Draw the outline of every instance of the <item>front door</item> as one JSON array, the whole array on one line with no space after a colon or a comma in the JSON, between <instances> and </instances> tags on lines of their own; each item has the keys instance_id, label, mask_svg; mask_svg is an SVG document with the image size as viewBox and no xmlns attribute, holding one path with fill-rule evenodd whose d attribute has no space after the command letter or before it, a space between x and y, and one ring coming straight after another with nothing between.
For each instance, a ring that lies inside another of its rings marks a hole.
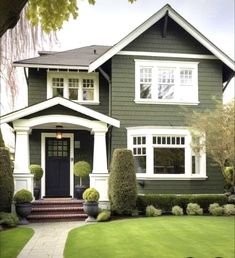
<instances>
[{"instance_id":1,"label":"front door","mask_svg":"<svg viewBox=\"0 0 235 258\"><path fill-rule=\"evenodd\" d=\"M66 138L58 140L55 138L46 138L46 197L62 197L69 196L70 192L70 139Z\"/></svg>"}]
</instances>

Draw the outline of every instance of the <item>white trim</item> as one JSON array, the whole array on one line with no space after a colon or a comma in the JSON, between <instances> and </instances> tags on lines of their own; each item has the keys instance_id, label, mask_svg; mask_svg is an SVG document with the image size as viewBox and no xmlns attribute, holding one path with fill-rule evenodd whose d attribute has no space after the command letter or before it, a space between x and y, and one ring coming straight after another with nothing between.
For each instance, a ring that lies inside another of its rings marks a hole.
<instances>
[{"instance_id":1,"label":"white trim","mask_svg":"<svg viewBox=\"0 0 235 258\"><path fill-rule=\"evenodd\" d=\"M177 53L159 52L153 52L135 51L121 51L116 54L118 55L137 56L141 56L158 57L163 57L176 58L180 58L197 59L205 59L214 60L218 60L218 58L216 56L212 55L194 54L187 54Z\"/></svg>"},{"instance_id":2,"label":"white trim","mask_svg":"<svg viewBox=\"0 0 235 258\"><path fill-rule=\"evenodd\" d=\"M61 105L67 108L69 108L76 111L88 116L96 119L100 121L111 125L119 128L120 126L120 121L105 115L74 102L60 97L56 97L34 105L14 112L6 115L2 117L1 118L0 124L7 123L21 118L52 107L56 105Z\"/></svg>"},{"instance_id":3,"label":"white trim","mask_svg":"<svg viewBox=\"0 0 235 258\"><path fill-rule=\"evenodd\" d=\"M209 177L205 176L193 176L195 175L189 176L183 176L177 175L179 176L165 175L164 176L158 175L160 176L156 175L146 176L140 174L136 174L137 180L170 180L168 181L173 180L186 180L184 181L191 180L205 180Z\"/></svg>"},{"instance_id":4,"label":"white trim","mask_svg":"<svg viewBox=\"0 0 235 258\"><path fill-rule=\"evenodd\" d=\"M171 6L167 4L138 27L125 37L121 40L115 45L101 56L89 65L89 72L93 71L105 62L116 54L122 49L139 36L153 25L158 21L165 15L167 10L169 16L199 42L210 51L230 68L235 72L235 65L233 60L231 59L218 48L204 36L188 22L175 11Z\"/></svg>"},{"instance_id":5,"label":"white trim","mask_svg":"<svg viewBox=\"0 0 235 258\"><path fill-rule=\"evenodd\" d=\"M193 102L177 101L171 101L161 100L153 101L155 100L151 100L145 99L147 100L142 99L144 100L135 100L133 101L137 104L151 104L155 105L157 104L176 105L193 105L191 106L195 105L195 106L201 103L199 101L197 102Z\"/></svg>"},{"instance_id":6,"label":"white trim","mask_svg":"<svg viewBox=\"0 0 235 258\"><path fill-rule=\"evenodd\" d=\"M36 68L51 69L62 69L79 70L87 70L90 68L87 66L79 66L59 65L55 65L39 64L35 64L19 63L13 63L13 66L18 67Z\"/></svg>"},{"instance_id":7,"label":"white trim","mask_svg":"<svg viewBox=\"0 0 235 258\"><path fill-rule=\"evenodd\" d=\"M41 166L44 172L41 181L41 191L42 197L44 197L46 192L46 169L45 171L46 165L46 138L54 137L57 135L54 133L41 133ZM74 179L73 172L74 154L74 134L70 133L63 133L63 138L70 138L70 194L73 198L74 194Z\"/></svg>"}]
</instances>

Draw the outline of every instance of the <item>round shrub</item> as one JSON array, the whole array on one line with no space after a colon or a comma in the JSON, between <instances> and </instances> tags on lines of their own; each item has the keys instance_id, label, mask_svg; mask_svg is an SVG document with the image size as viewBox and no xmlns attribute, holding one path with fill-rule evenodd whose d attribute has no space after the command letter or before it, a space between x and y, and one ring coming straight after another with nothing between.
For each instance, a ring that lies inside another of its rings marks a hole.
<instances>
[{"instance_id":1,"label":"round shrub","mask_svg":"<svg viewBox=\"0 0 235 258\"><path fill-rule=\"evenodd\" d=\"M13 198L14 188L13 173L8 149L4 147L0 147L0 200L1 198L0 205L0 211L10 212L9 211L11 210L12 196Z\"/></svg>"},{"instance_id":2,"label":"round shrub","mask_svg":"<svg viewBox=\"0 0 235 258\"><path fill-rule=\"evenodd\" d=\"M235 205L231 204L227 204L223 206L224 210L224 214L228 216L231 215L235 215Z\"/></svg>"},{"instance_id":3,"label":"round shrub","mask_svg":"<svg viewBox=\"0 0 235 258\"><path fill-rule=\"evenodd\" d=\"M85 190L83 194L83 198L85 201L92 202L96 202L98 201L100 196L98 191L94 188L89 188Z\"/></svg>"},{"instance_id":4,"label":"round shrub","mask_svg":"<svg viewBox=\"0 0 235 258\"><path fill-rule=\"evenodd\" d=\"M107 210L102 210L104 211L101 211L98 215L96 219L98 222L104 222L110 220L111 212Z\"/></svg>"},{"instance_id":5,"label":"round shrub","mask_svg":"<svg viewBox=\"0 0 235 258\"><path fill-rule=\"evenodd\" d=\"M16 227L19 222L19 220L16 214L10 213L1 212L0 215L0 225L3 225L7 227Z\"/></svg>"},{"instance_id":6,"label":"round shrub","mask_svg":"<svg viewBox=\"0 0 235 258\"><path fill-rule=\"evenodd\" d=\"M209 209L208 209L210 213L211 214L215 216L219 216L223 215L224 211L223 207L221 207L218 203L214 203L209 205Z\"/></svg>"},{"instance_id":7,"label":"round shrub","mask_svg":"<svg viewBox=\"0 0 235 258\"><path fill-rule=\"evenodd\" d=\"M36 164L32 164L31 166L30 164L30 171L34 176L34 180L37 181L38 181L42 178L43 174L43 170L40 165Z\"/></svg>"},{"instance_id":8,"label":"round shrub","mask_svg":"<svg viewBox=\"0 0 235 258\"><path fill-rule=\"evenodd\" d=\"M177 206L172 207L172 214L178 216L183 215L184 214L183 209L179 206L175 205Z\"/></svg>"},{"instance_id":9,"label":"round shrub","mask_svg":"<svg viewBox=\"0 0 235 258\"><path fill-rule=\"evenodd\" d=\"M201 206L196 203L190 203L187 205L186 212L188 215L202 215L203 213L203 209L199 207Z\"/></svg>"},{"instance_id":10,"label":"round shrub","mask_svg":"<svg viewBox=\"0 0 235 258\"><path fill-rule=\"evenodd\" d=\"M89 163L85 161L79 161L74 164L74 175L80 177L80 186L82 186L82 179L83 177L87 177L91 171L91 167Z\"/></svg>"},{"instance_id":11,"label":"round shrub","mask_svg":"<svg viewBox=\"0 0 235 258\"><path fill-rule=\"evenodd\" d=\"M32 193L29 191L25 189L23 189L17 192L16 193L14 196L14 198L13 198L16 203L18 204L25 203L29 203L33 200Z\"/></svg>"},{"instance_id":12,"label":"round shrub","mask_svg":"<svg viewBox=\"0 0 235 258\"><path fill-rule=\"evenodd\" d=\"M115 149L113 154L110 171L109 182L109 196L111 211L116 214L120 214L131 215L133 210L136 208L137 190L137 184L135 171L134 158L131 150L124 149Z\"/></svg>"},{"instance_id":13,"label":"round shrub","mask_svg":"<svg viewBox=\"0 0 235 258\"><path fill-rule=\"evenodd\" d=\"M228 197L228 203L233 204L235 204L235 194L231 195Z\"/></svg>"},{"instance_id":14,"label":"round shrub","mask_svg":"<svg viewBox=\"0 0 235 258\"><path fill-rule=\"evenodd\" d=\"M145 213L147 217L154 217L162 215L162 210L158 209L157 209L152 205L150 205L146 207L146 213Z\"/></svg>"},{"instance_id":15,"label":"round shrub","mask_svg":"<svg viewBox=\"0 0 235 258\"><path fill-rule=\"evenodd\" d=\"M224 172L224 174L226 182L232 185L233 181L233 167L225 167Z\"/></svg>"}]
</instances>

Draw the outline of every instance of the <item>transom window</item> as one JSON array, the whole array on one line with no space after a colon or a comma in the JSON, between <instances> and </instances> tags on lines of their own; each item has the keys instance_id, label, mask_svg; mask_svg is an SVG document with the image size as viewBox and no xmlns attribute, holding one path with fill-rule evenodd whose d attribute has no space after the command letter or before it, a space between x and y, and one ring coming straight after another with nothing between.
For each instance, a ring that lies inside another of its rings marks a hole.
<instances>
[{"instance_id":1,"label":"transom window","mask_svg":"<svg viewBox=\"0 0 235 258\"><path fill-rule=\"evenodd\" d=\"M144 60L135 60L135 64L136 68L135 72L136 74L136 84L135 101L141 103L173 103L198 104L198 63L192 62L179 62Z\"/></svg>"},{"instance_id":2,"label":"transom window","mask_svg":"<svg viewBox=\"0 0 235 258\"><path fill-rule=\"evenodd\" d=\"M83 72L53 72L49 71L47 78L47 97L49 98L59 96L83 103L91 104L94 103L99 104L99 83L98 73L90 73L90 74Z\"/></svg>"},{"instance_id":3,"label":"transom window","mask_svg":"<svg viewBox=\"0 0 235 258\"><path fill-rule=\"evenodd\" d=\"M177 177L191 179L206 178L205 153L201 152L196 155L193 152L191 145L191 133L186 129L154 129L150 128L142 129L128 128L128 148L132 150L135 160L137 177L152 178L156 177L177 179Z\"/></svg>"}]
</instances>

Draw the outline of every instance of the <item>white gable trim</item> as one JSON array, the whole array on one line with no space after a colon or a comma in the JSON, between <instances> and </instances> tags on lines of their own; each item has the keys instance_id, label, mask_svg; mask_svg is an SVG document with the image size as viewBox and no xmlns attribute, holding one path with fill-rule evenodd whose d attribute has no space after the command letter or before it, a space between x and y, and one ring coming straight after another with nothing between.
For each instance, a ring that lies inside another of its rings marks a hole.
<instances>
[{"instance_id":1,"label":"white gable trim","mask_svg":"<svg viewBox=\"0 0 235 258\"><path fill-rule=\"evenodd\" d=\"M165 6L134 30L115 45L111 49L106 52L100 57L90 64L89 68L89 72L93 71L109 59L120 51L131 42L139 36L163 17L168 10L168 15L177 23L199 42L210 51L230 68L235 72L235 65L233 60L231 59L219 49L211 42L196 29L176 12L176 11L172 9L170 5L166 4L168 5Z\"/></svg>"},{"instance_id":2,"label":"white gable trim","mask_svg":"<svg viewBox=\"0 0 235 258\"><path fill-rule=\"evenodd\" d=\"M2 117L1 118L0 124L7 123L21 118L35 113L41 111L59 104L60 105L78 112L96 119L100 121L111 125L116 127L120 127L120 121L110 117L88 108L66 99L60 97L56 97L34 105L14 112L6 115Z\"/></svg>"}]
</instances>

